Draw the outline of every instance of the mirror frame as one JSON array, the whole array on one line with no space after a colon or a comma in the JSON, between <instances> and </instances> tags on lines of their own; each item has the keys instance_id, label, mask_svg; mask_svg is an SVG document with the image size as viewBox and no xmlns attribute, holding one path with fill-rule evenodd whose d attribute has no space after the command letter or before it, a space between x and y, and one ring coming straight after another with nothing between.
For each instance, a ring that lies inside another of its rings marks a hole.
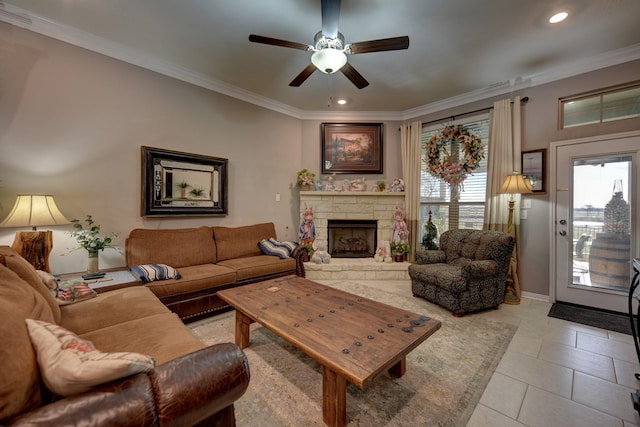
<instances>
[{"instance_id":1,"label":"mirror frame","mask_svg":"<svg viewBox=\"0 0 640 427\"><path fill-rule=\"evenodd\" d=\"M141 213L142 217L149 216L226 216L228 212L228 159L141 146L142 160L142 190ZM183 191L178 197L173 196L174 190L180 186L173 183L173 175L182 176L182 182L186 182L183 175L198 173L192 179L198 178L200 182L210 186L208 192L206 188L194 187L188 195ZM210 173L210 177L205 176L203 181L201 173ZM206 190L208 194L196 194Z\"/></svg>"}]
</instances>

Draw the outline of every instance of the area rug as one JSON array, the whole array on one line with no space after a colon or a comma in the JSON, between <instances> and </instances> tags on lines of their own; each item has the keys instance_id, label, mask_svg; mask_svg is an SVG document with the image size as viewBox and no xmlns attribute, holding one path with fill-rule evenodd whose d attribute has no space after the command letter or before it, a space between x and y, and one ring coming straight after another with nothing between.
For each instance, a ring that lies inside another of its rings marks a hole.
<instances>
[{"instance_id":1,"label":"area rug","mask_svg":"<svg viewBox=\"0 0 640 427\"><path fill-rule=\"evenodd\" d=\"M552 306L547 316L564 320L613 331L625 334L632 335L630 320L628 315L595 309L588 307L562 302L555 302Z\"/></svg>"},{"instance_id":2,"label":"area rug","mask_svg":"<svg viewBox=\"0 0 640 427\"><path fill-rule=\"evenodd\" d=\"M466 425L486 386L517 328L512 325L485 319L480 315L469 315L458 319L449 312L420 298L407 297L372 288L353 282L340 282L330 286L435 318L442 322L442 328L408 355L406 375L400 378L393 378L386 373L382 374L364 391L350 384L347 391L347 426L417 426L462 427ZM245 349L251 372L251 379L247 393L234 404L238 427L252 426L271 427L294 426L324 426L322 419L322 377L320 365L284 340L258 324L251 324L250 346ZM206 344L234 341L235 311L190 324L191 332Z\"/></svg>"}]
</instances>

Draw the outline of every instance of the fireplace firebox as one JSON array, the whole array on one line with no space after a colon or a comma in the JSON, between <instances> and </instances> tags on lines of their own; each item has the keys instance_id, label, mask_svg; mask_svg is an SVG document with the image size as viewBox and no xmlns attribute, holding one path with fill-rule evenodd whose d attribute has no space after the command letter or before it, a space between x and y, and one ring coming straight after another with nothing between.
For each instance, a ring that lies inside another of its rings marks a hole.
<instances>
[{"instance_id":1,"label":"fireplace firebox","mask_svg":"<svg viewBox=\"0 0 640 427\"><path fill-rule=\"evenodd\" d=\"M331 256L337 258L364 258L373 257L375 253L377 238L377 220L344 220L346 219L334 220L329 219L328 222L328 250Z\"/></svg>"}]
</instances>

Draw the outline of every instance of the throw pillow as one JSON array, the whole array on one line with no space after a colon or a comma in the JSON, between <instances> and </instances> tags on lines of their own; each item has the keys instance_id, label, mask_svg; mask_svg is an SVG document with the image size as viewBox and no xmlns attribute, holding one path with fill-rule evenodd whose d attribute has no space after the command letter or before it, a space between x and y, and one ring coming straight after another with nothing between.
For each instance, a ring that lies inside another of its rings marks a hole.
<instances>
[{"instance_id":1,"label":"throw pillow","mask_svg":"<svg viewBox=\"0 0 640 427\"><path fill-rule=\"evenodd\" d=\"M154 281L172 279L179 279L182 277L176 269L165 264L144 264L131 267L130 271L144 284Z\"/></svg>"},{"instance_id":2,"label":"throw pillow","mask_svg":"<svg viewBox=\"0 0 640 427\"><path fill-rule=\"evenodd\" d=\"M67 305L98 296L97 293L92 289L91 289L87 283L80 281L63 281L58 286L56 298L58 305Z\"/></svg>"},{"instance_id":3,"label":"throw pillow","mask_svg":"<svg viewBox=\"0 0 640 427\"><path fill-rule=\"evenodd\" d=\"M273 238L270 238L269 241L277 246L282 247L284 247L288 249L290 256L293 251L298 245L297 243L289 241L286 241L280 242Z\"/></svg>"},{"instance_id":4,"label":"throw pillow","mask_svg":"<svg viewBox=\"0 0 640 427\"><path fill-rule=\"evenodd\" d=\"M265 255L277 256L282 259L290 258L289 257L290 254L288 249L284 247L276 245L269 240L264 239L257 244Z\"/></svg>"},{"instance_id":5,"label":"throw pillow","mask_svg":"<svg viewBox=\"0 0 640 427\"><path fill-rule=\"evenodd\" d=\"M96 386L135 374L149 371L154 368L155 362L152 357L136 353L119 352L115 353L103 353L96 349L91 341L82 339L75 334L58 325L30 319L26 319L27 328L33 345L36 351L38 363L45 385L55 394L61 396L68 396L86 391Z\"/></svg>"}]
</instances>

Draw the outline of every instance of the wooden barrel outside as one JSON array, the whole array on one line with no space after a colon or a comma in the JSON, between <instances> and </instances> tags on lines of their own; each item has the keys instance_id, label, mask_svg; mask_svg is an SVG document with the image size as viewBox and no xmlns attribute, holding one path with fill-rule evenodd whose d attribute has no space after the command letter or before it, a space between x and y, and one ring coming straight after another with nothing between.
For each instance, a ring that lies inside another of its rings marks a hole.
<instances>
[{"instance_id":1,"label":"wooden barrel outside","mask_svg":"<svg viewBox=\"0 0 640 427\"><path fill-rule=\"evenodd\" d=\"M629 234L596 233L596 237L593 241L590 249L589 262L590 278L592 283L597 285L623 287L628 288L630 284L630 276L631 242Z\"/></svg>"}]
</instances>

